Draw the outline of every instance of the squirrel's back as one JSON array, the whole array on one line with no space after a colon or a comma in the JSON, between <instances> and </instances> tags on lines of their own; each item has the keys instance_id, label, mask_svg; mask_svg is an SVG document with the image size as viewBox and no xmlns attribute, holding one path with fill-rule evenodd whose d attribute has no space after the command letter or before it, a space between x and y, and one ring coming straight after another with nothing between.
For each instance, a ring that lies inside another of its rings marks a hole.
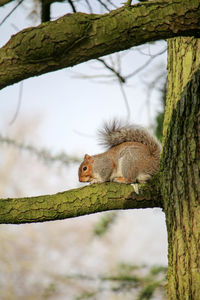
<instances>
[{"instance_id":1,"label":"squirrel's back","mask_svg":"<svg viewBox=\"0 0 200 300\"><path fill-rule=\"evenodd\" d=\"M160 144L156 137L155 137L148 132L148 130L140 126L136 125L124 124L124 125L119 122L115 120L110 123L105 124L103 129L99 131L100 143L110 149L111 148L122 143L127 142L136 142L141 143L147 146L152 156L158 159L160 158L161 145Z\"/></svg>"}]
</instances>

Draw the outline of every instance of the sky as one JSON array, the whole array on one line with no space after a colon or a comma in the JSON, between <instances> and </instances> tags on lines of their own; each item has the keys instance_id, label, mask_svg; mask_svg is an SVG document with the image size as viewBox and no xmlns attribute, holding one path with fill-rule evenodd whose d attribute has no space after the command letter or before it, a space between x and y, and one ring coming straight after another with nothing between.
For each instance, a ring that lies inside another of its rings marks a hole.
<instances>
[{"instance_id":1,"label":"sky","mask_svg":"<svg viewBox=\"0 0 200 300\"><path fill-rule=\"evenodd\" d=\"M90 61L71 68L61 70L25 80L21 83L14 84L0 91L0 133L11 138L15 136L16 131L25 120L33 121L33 126L38 126L38 139L28 134L21 141L19 135L19 142L30 144L40 149L45 147L55 154L61 151L81 157L86 153L95 154L104 150L98 143L96 136L97 131L102 125L105 120L110 120L114 118L127 119L127 111L120 86L116 81L110 77L111 73L98 62ZM123 87L130 109L130 123L136 123L147 127L153 125L155 116L161 109L159 88L161 88L160 75L166 72L166 53L154 59L152 64L127 82ZM154 262L167 263L167 242L164 215L160 210L147 210L135 217L134 225L143 217L143 225L135 228L136 236L141 238L135 250L135 255L141 252L146 243L156 236L155 242L144 255L147 262L154 253ZM122 74L129 74L144 64L150 57L166 48L166 42L157 42L132 49L105 58L108 63L121 61ZM31 6L31 1L27 0L0 26L0 46L4 45L17 30L36 25L28 16ZM56 18L66 13L64 4L55 3L52 9L52 19ZM14 1L0 9L0 22L17 3ZM77 175L77 169L71 173L71 188L79 186ZM19 101L20 88L22 88L21 104L15 121L11 123L15 115ZM157 77L157 89L148 89L148 84L155 81ZM129 246L124 249L123 257ZM84 11L84 7L80 8ZM97 6L96 11L99 11ZM152 234L150 235L148 229Z\"/></svg>"}]
</instances>

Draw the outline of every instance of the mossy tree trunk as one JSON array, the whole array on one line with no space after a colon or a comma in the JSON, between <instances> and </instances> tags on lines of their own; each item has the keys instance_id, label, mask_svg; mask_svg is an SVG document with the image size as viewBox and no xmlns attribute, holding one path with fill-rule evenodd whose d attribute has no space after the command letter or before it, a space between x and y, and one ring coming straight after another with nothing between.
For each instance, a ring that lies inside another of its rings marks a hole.
<instances>
[{"instance_id":1,"label":"mossy tree trunk","mask_svg":"<svg viewBox=\"0 0 200 300\"><path fill-rule=\"evenodd\" d=\"M161 164L161 191L163 198L168 234L168 256L169 260L168 277L168 298L172 300L198 300L200 296L200 189L200 40L192 38L175 38L168 41L168 72L167 99L165 119L163 154Z\"/></svg>"}]
</instances>

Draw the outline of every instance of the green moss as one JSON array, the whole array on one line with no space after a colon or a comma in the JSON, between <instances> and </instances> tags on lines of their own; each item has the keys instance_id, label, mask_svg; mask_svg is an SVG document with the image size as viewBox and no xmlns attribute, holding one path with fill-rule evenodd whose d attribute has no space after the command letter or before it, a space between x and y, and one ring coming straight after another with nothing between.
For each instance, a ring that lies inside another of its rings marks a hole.
<instances>
[{"instance_id":1,"label":"green moss","mask_svg":"<svg viewBox=\"0 0 200 300\"><path fill-rule=\"evenodd\" d=\"M197 113L200 101L199 94L199 86L200 70L194 73L196 62L200 58L199 48L200 42L192 38L176 38L178 39L169 41L169 66L167 98L166 109L167 115L165 119L165 139L161 162L161 171L162 176L160 177L162 188L161 190L164 202L164 208L166 215L169 245L168 250L169 265L168 280L168 289L169 299L198 299L199 291L195 285L190 282L196 282L196 273L195 262L198 258L199 246L192 237L196 234L197 229L196 225L198 205L197 202L200 195L199 182L199 171L196 173L197 168L198 154L197 149L198 145L197 136L198 128Z\"/></svg>"},{"instance_id":2,"label":"green moss","mask_svg":"<svg viewBox=\"0 0 200 300\"><path fill-rule=\"evenodd\" d=\"M150 273L154 276L159 274L160 273L166 273L167 271L167 267L163 266L161 266L157 265L159 266L154 266L150 269Z\"/></svg>"},{"instance_id":3,"label":"green moss","mask_svg":"<svg viewBox=\"0 0 200 300\"><path fill-rule=\"evenodd\" d=\"M189 147L191 159L195 160L196 156L196 152L197 146L195 139L190 139Z\"/></svg>"},{"instance_id":4,"label":"green moss","mask_svg":"<svg viewBox=\"0 0 200 300\"><path fill-rule=\"evenodd\" d=\"M161 284L158 282L153 282L155 283L151 283L143 288L139 295L140 296L136 299L139 300L147 300L151 299L155 291L155 289Z\"/></svg>"}]
</instances>

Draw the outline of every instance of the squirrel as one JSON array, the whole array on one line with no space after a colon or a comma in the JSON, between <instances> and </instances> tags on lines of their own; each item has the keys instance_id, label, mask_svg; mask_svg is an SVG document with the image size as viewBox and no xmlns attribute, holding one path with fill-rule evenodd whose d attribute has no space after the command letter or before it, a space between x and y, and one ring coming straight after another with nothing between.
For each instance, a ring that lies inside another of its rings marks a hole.
<instances>
[{"instance_id":1,"label":"squirrel","mask_svg":"<svg viewBox=\"0 0 200 300\"><path fill-rule=\"evenodd\" d=\"M100 183L110 181L121 183L128 183L132 184L137 183L145 183L152 178L152 176L158 171L161 147L159 141L144 128L136 125L121 125L119 121L114 120L111 124L105 124L104 129L99 131L100 135L101 143L109 148L106 152L92 156L85 154L84 159L79 168L79 181L81 182Z\"/></svg>"}]
</instances>

